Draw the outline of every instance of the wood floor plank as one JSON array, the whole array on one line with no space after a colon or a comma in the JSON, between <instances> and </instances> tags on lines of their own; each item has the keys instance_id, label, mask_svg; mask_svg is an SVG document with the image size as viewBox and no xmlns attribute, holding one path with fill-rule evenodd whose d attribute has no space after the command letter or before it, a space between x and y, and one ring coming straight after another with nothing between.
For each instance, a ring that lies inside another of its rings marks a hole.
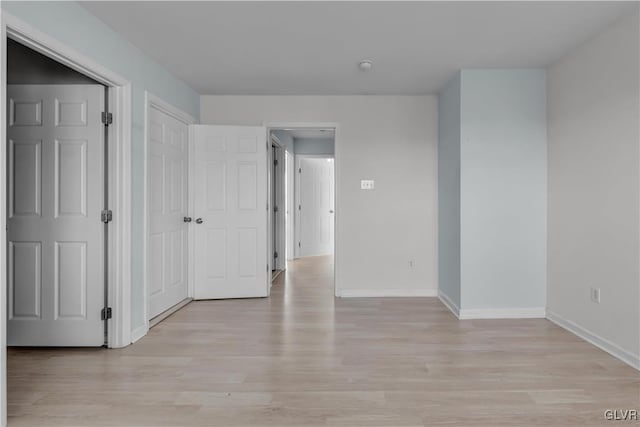
<instances>
[{"instance_id":1,"label":"wood floor plank","mask_svg":"<svg viewBox=\"0 0 640 427\"><path fill-rule=\"evenodd\" d=\"M8 353L9 426L113 426L136 427L175 426L405 426L593 426L606 424L603 411L610 408L640 409L640 373L552 323L542 319L458 321L436 298L402 298L334 299L331 257L315 257L297 260L274 282L271 298L193 302L153 328L145 338L124 349L10 349Z\"/></svg>"}]
</instances>

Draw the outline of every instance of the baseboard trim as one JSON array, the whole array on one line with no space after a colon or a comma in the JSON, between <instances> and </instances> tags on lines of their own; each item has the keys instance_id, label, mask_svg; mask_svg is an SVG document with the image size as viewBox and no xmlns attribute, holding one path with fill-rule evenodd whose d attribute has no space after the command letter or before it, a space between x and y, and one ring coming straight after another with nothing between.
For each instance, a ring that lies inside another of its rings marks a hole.
<instances>
[{"instance_id":1,"label":"baseboard trim","mask_svg":"<svg viewBox=\"0 0 640 427\"><path fill-rule=\"evenodd\" d=\"M131 332L131 338L132 344L136 342L142 338L148 333L148 329L146 325L144 325L140 327Z\"/></svg>"},{"instance_id":2,"label":"baseboard trim","mask_svg":"<svg viewBox=\"0 0 640 427\"><path fill-rule=\"evenodd\" d=\"M193 298L186 298L177 304L168 309L149 320L149 330L155 326L162 321L193 301Z\"/></svg>"},{"instance_id":3,"label":"baseboard trim","mask_svg":"<svg viewBox=\"0 0 640 427\"><path fill-rule=\"evenodd\" d=\"M455 318L459 318L460 309L459 308L451 299L449 296L442 292L443 291L438 290L438 297L443 304L444 305L457 317Z\"/></svg>"},{"instance_id":4,"label":"baseboard trim","mask_svg":"<svg viewBox=\"0 0 640 427\"><path fill-rule=\"evenodd\" d=\"M415 290L397 290L391 289L389 290L341 290L339 296L345 298L355 298L388 297L437 297L438 293L437 289Z\"/></svg>"},{"instance_id":5,"label":"baseboard trim","mask_svg":"<svg viewBox=\"0 0 640 427\"><path fill-rule=\"evenodd\" d=\"M460 309L458 317L462 320L481 319L517 319L540 318L545 318L546 311L544 307L533 307L529 308L510 308L488 309Z\"/></svg>"},{"instance_id":6,"label":"baseboard trim","mask_svg":"<svg viewBox=\"0 0 640 427\"><path fill-rule=\"evenodd\" d=\"M569 320L564 318L558 314L548 310L546 316L548 320L588 342L613 356L625 363L638 370L640 370L640 355L635 355L621 348L617 345L607 340Z\"/></svg>"}]
</instances>

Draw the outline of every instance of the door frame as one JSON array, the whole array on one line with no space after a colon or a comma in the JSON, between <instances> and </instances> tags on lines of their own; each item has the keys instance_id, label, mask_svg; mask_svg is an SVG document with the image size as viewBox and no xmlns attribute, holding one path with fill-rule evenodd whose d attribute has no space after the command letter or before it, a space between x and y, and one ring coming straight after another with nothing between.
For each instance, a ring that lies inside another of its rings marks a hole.
<instances>
[{"instance_id":1,"label":"door frame","mask_svg":"<svg viewBox=\"0 0 640 427\"><path fill-rule=\"evenodd\" d=\"M96 80L109 88L108 95L113 121L108 133L109 154L107 176L109 208L113 211L113 220L110 224L107 242L108 306L113 308L113 317L108 320L108 347L113 348L128 346L131 342L131 160L132 102L132 85L130 81L49 35L3 11L0 16L0 104L4 112L6 104L7 79L6 72L7 58L6 54L7 38L13 39L57 61ZM6 297L7 293L6 262L6 174L0 174L0 381L0 424L6 424ZM0 134L4 138L0 147L0 164L6 168L7 163L6 138L6 115L2 112L0 119Z\"/></svg>"},{"instance_id":2,"label":"door frame","mask_svg":"<svg viewBox=\"0 0 640 427\"><path fill-rule=\"evenodd\" d=\"M334 159L334 216L336 211L335 204L335 190L336 186L335 171L335 159L334 155L324 154L315 155L307 154L294 155L295 163L295 170L297 170L301 167L300 162L303 159ZM295 245L295 241L300 241L300 232L301 234L300 226L301 222L300 218L301 212L300 210L295 210L294 235L294 256L296 259L302 257L300 253L301 248ZM295 176L294 207L300 205L300 182L301 174L296 172ZM335 240L336 236L335 229L335 222L334 225L334 251L335 249Z\"/></svg>"},{"instance_id":3,"label":"door frame","mask_svg":"<svg viewBox=\"0 0 640 427\"><path fill-rule=\"evenodd\" d=\"M149 181L148 155L149 145L148 117L150 108L154 108L166 114L187 125L188 129L187 141L188 171L187 185L188 211L193 214L194 208L193 186L194 180L194 157L192 129L191 125L196 124L196 119L189 114L183 111L150 92L145 90L144 117L143 176L143 231L144 235L143 248L143 315L145 320L144 324L132 332L132 343L147 335L149 328L149 323L148 268L148 241L149 207L148 193ZM187 235L188 240L187 286L188 299L193 297L194 279L194 227L189 227Z\"/></svg>"},{"instance_id":4,"label":"door frame","mask_svg":"<svg viewBox=\"0 0 640 427\"><path fill-rule=\"evenodd\" d=\"M271 204L272 196L271 192L272 184L272 180L275 180L274 185L282 191L276 192L276 203L281 214L287 210L281 210L286 204L284 197L284 182L285 176L284 147L282 143L275 134L270 133L270 137L268 147L269 151L268 158L268 180L269 184L267 201ZM286 238L285 227L278 228L279 233L276 237L273 228L273 207L270 204L268 214L268 243L269 267L271 271L276 270L286 270ZM274 238L277 240L275 245L278 253L278 259L275 266L272 265L273 255L272 251ZM277 171L277 176L272 176L273 164L274 160L277 160L280 167ZM273 154L272 145L276 145L279 150L277 158L274 158ZM277 222L281 225L284 221ZM282 255L284 252L284 262Z\"/></svg>"},{"instance_id":5,"label":"door frame","mask_svg":"<svg viewBox=\"0 0 640 427\"><path fill-rule=\"evenodd\" d=\"M316 129L321 128L334 129L334 212L334 296L338 298L341 294L341 285L339 271L339 262L340 238L341 234L339 231L340 219L339 199L340 201L340 154L341 128L339 122L285 122L287 121L275 122L263 122L262 126L266 127L268 142L272 130L295 129Z\"/></svg>"}]
</instances>

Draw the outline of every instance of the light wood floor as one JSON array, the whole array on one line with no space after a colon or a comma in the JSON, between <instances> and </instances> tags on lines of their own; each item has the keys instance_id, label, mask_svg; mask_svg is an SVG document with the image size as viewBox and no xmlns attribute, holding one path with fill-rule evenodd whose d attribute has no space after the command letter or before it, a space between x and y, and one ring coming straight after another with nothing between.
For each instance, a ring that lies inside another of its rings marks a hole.
<instances>
[{"instance_id":1,"label":"light wood floor","mask_svg":"<svg viewBox=\"0 0 640 427\"><path fill-rule=\"evenodd\" d=\"M8 362L9 426L424 426L428 425L513 426L631 425L604 421L604 409L640 409L640 373L546 320L458 321L436 298L386 299L333 299L331 258L319 257L296 261L277 280L268 299L193 302L151 330L148 336L128 348L117 350L30 350L10 349Z\"/></svg>"}]
</instances>

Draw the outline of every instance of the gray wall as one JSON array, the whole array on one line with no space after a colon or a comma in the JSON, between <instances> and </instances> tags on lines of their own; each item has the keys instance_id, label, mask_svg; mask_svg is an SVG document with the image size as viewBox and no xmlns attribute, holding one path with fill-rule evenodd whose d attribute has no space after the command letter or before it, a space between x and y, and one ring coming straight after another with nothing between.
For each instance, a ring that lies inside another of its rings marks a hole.
<instances>
[{"instance_id":1,"label":"gray wall","mask_svg":"<svg viewBox=\"0 0 640 427\"><path fill-rule=\"evenodd\" d=\"M199 119L199 96L190 87L167 71L81 6L74 2L23 2L1 1L2 11L10 14L67 45L84 55L112 70L132 82L132 196L132 329L143 327L145 320L143 314L142 250L143 234L143 194L144 94L146 90Z\"/></svg>"},{"instance_id":2,"label":"gray wall","mask_svg":"<svg viewBox=\"0 0 640 427\"><path fill-rule=\"evenodd\" d=\"M438 109L436 96L201 96L201 121L210 124L257 125L266 122L338 123L339 128L335 145L336 169L337 250L335 264L337 281L341 295L435 295L437 291L437 167ZM360 179L375 179L376 188L372 191L360 191Z\"/></svg>"},{"instance_id":3,"label":"gray wall","mask_svg":"<svg viewBox=\"0 0 640 427\"><path fill-rule=\"evenodd\" d=\"M511 70L463 70L461 80L461 220L461 270L462 292L461 309L503 309L538 308L543 316L546 303L546 196L547 191L546 146L546 93L545 70L541 69Z\"/></svg>"},{"instance_id":4,"label":"gray wall","mask_svg":"<svg viewBox=\"0 0 640 427\"><path fill-rule=\"evenodd\" d=\"M290 153L294 153L294 139L291 134L287 131L283 130L273 130L271 134L274 134L283 145L286 151Z\"/></svg>"},{"instance_id":5,"label":"gray wall","mask_svg":"<svg viewBox=\"0 0 640 427\"><path fill-rule=\"evenodd\" d=\"M625 18L551 66L548 73L549 168L548 287L548 314L565 325L602 344L622 358L640 369L640 151L640 97L639 68L640 34L637 8L635 14ZM598 305L590 300L591 287L601 289L601 301Z\"/></svg>"},{"instance_id":6,"label":"gray wall","mask_svg":"<svg viewBox=\"0 0 640 427\"><path fill-rule=\"evenodd\" d=\"M7 43L7 84L100 84L88 77L21 44L8 38Z\"/></svg>"},{"instance_id":7,"label":"gray wall","mask_svg":"<svg viewBox=\"0 0 640 427\"><path fill-rule=\"evenodd\" d=\"M460 305L460 180L460 133L461 129L460 116L461 109L460 88L460 72L445 86L439 97L439 134L438 157L438 217L439 221L438 244L438 252L439 292L459 309Z\"/></svg>"},{"instance_id":8,"label":"gray wall","mask_svg":"<svg viewBox=\"0 0 640 427\"><path fill-rule=\"evenodd\" d=\"M447 84L440 97L439 183L439 290L458 308L462 317L492 317L502 313L515 317L534 312L543 315L546 299L546 117L545 70L494 70L464 70Z\"/></svg>"},{"instance_id":9,"label":"gray wall","mask_svg":"<svg viewBox=\"0 0 640 427\"><path fill-rule=\"evenodd\" d=\"M295 154L318 155L334 155L334 139L318 138L295 138L294 143L294 150Z\"/></svg>"}]
</instances>

